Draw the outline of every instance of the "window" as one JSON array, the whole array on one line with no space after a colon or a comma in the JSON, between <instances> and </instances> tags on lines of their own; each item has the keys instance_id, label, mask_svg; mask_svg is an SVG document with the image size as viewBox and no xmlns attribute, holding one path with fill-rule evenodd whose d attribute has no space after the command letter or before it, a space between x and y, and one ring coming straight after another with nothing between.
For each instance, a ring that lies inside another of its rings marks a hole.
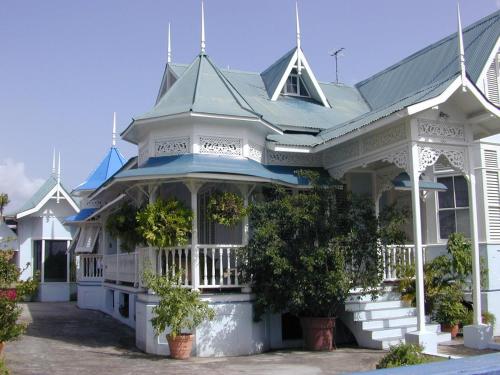
<instances>
[{"instance_id":1,"label":"window","mask_svg":"<svg viewBox=\"0 0 500 375\"><path fill-rule=\"evenodd\" d=\"M439 214L440 239L447 239L450 234L456 232L462 232L465 236L470 237L469 206L468 189L466 179L462 176L452 176L450 177L441 177L436 180L445 185L448 190L444 192L438 192Z\"/></svg>"},{"instance_id":2,"label":"window","mask_svg":"<svg viewBox=\"0 0 500 375\"><path fill-rule=\"evenodd\" d=\"M293 68L282 90L282 94L295 96L310 97L308 90L301 77L298 73L296 68Z\"/></svg>"},{"instance_id":3,"label":"window","mask_svg":"<svg viewBox=\"0 0 500 375\"><path fill-rule=\"evenodd\" d=\"M45 240L45 251L44 274L44 282L67 282L67 240Z\"/></svg>"}]
</instances>

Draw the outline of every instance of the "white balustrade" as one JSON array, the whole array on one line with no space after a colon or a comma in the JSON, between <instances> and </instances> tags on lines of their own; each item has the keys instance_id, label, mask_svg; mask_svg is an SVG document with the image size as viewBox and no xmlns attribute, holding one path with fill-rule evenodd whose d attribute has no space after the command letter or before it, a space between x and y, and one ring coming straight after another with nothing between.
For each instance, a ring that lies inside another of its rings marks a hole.
<instances>
[{"instance_id":1,"label":"white balustrade","mask_svg":"<svg viewBox=\"0 0 500 375\"><path fill-rule=\"evenodd\" d=\"M103 278L110 281L133 283L134 285L138 285L140 276L140 269L138 259L138 255L137 251L132 253L126 253L105 255L103 258L104 267L103 274Z\"/></svg>"},{"instance_id":2,"label":"white balustrade","mask_svg":"<svg viewBox=\"0 0 500 375\"><path fill-rule=\"evenodd\" d=\"M77 281L102 281L103 277L103 259L102 255L98 254L80 254L79 257L79 266L77 276Z\"/></svg>"},{"instance_id":3,"label":"white balustrade","mask_svg":"<svg viewBox=\"0 0 500 375\"><path fill-rule=\"evenodd\" d=\"M191 258L192 254L190 245L180 247L173 247L162 249L157 252L157 273L161 275L174 275L179 272L180 284L184 286L192 286L191 263Z\"/></svg>"},{"instance_id":4,"label":"white balustrade","mask_svg":"<svg viewBox=\"0 0 500 375\"><path fill-rule=\"evenodd\" d=\"M197 245L200 261L200 288L205 289L211 288L215 289L226 288L240 288L245 285L239 284L238 255L238 251L244 246L240 245Z\"/></svg>"},{"instance_id":5,"label":"white balustrade","mask_svg":"<svg viewBox=\"0 0 500 375\"><path fill-rule=\"evenodd\" d=\"M383 277L384 281L393 281L398 280L400 276L399 272L406 267L415 265L415 249L414 245L391 245L383 248L381 253L383 269ZM423 249L424 261L425 264L425 246Z\"/></svg>"}]
</instances>

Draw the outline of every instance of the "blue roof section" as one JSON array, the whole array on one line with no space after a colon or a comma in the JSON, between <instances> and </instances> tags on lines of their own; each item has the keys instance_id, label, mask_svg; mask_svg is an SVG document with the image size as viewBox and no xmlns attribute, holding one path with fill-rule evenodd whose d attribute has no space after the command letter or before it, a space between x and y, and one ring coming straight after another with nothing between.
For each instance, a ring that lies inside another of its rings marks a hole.
<instances>
[{"instance_id":1,"label":"blue roof section","mask_svg":"<svg viewBox=\"0 0 500 375\"><path fill-rule=\"evenodd\" d=\"M423 180L422 177L419 181L419 186L420 190L448 191L448 188L444 184L437 182L427 180ZM394 178L392 182L395 187L402 189L411 189L412 185L409 175L405 171Z\"/></svg>"},{"instance_id":2,"label":"blue roof section","mask_svg":"<svg viewBox=\"0 0 500 375\"><path fill-rule=\"evenodd\" d=\"M85 220L94 213L98 209L94 208L86 208L81 210L78 214L70 216L65 218L65 222L68 223L76 222L80 222Z\"/></svg>"},{"instance_id":3,"label":"blue roof section","mask_svg":"<svg viewBox=\"0 0 500 375\"><path fill-rule=\"evenodd\" d=\"M302 185L307 184L307 180L295 175L295 171L305 168L301 167L277 166L266 166L252 160L244 158L236 158L224 156L196 154L186 154L184 155L170 156L150 158L146 164L140 168L125 170L116 174L114 178L118 179L131 178L138 178L158 176L185 175L195 173L212 173L251 176L266 179L272 181L295 185Z\"/></svg>"},{"instance_id":4,"label":"blue roof section","mask_svg":"<svg viewBox=\"0 0 500 375\"><path fill-rule=\"evenodd\" d=\"M116 147L111 147L111 148L95 170L91 172L89 176L86 181L79 185L74 189L75 192L89 190L94 190L100 186L120 169L125 163L125 159Z\"/></svg>"}]
</instances>

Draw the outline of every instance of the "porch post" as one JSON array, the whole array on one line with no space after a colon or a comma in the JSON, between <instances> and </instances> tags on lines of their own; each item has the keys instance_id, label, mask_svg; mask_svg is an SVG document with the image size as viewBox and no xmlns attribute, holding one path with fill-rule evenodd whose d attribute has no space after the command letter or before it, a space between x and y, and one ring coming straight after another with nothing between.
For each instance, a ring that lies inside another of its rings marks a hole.
<instances>
[{"instance_id":1,"label":"porch post","mask_svg":"<svg viewBox=\"0 0 500 375\"><path fill-rule=\"evenodd\" d=\"M193 290L199 290L200 281L199 268L198 234L198 192L201 186L201 183L193 181L189 181L185 183L191 193L191 208L193 216L192 222L191 245L191 282Z\"/></svg>"},{"instance_id":2,"label":"porch post","mask_svg":"<svg viewBox=\"0 0 500 375\"><path fill-rule=\"evenodd\" d=\"M71 282L70 281L70 268L71 264L70 262L71 256L69 251L68 250L66 254L67 256L67 283ZM67 249L69 249L71 242L70 240L67 240Z\"/></svg>"},{"instance_id":3,"label":"porch post","mask_svg":"<svg viewBox=\"0 0 500 375\"><path fill-rule=\"evenodd\" d=\"M419 163L418 156L418 147L416 142L412 142L410 149L410 171L411 187L412 207L413 229L415 252L416 295L417 317L417 331L422 332L426 331L425 324L424 284L423 263L421 227L420 199L419 184L419 174L418 167Z\"/></svg>"},{"instance_id":4,"label":"porch post","mask_svg":"<svg viewBox=\"0 0 500 375\"><path fill-rule=\"evenodd\" d=\"M45 241L46 240L42 239L41 244L41 273L40 277L41 283L43 283L45 282L44 278L45 274L44 268L45 262Z\"/></svg>"},{"instance_id":5,"label":"porch post","mask_svg":"<svg viewBox=\"0 0 500 375\"><path fill-rule=\"evenodd\" d=\"M159 275L160 274L160 270L158 269L157 258L156 253L155 255L155 250L152 246L148 246L148 260L152 269L155 273ZM157 194L158 186L155 186L149 185L148 189L149 193L148 201L150 204L155 202L157 198Z\"/></svg>"},{"instance_id":6,"label":"porch post","mask_svg":"<svg viewBox=\"0 0 500 375\"><path fill-rule=\"evenodd\" d=\"M470 144L467 149L469 165L469 171L467 177L469 194L470 216L470 224L472 247L472 286L473 308L473 325L463 327L464 341L464 346L477 349L483 349L487 348L489 343L493 337L493 330L491 326L482 324L481 294L480 275L480 259L478 237L477 212L476 189L476 182L473 155L473 150Z\"/></svg>"}]
</instances>

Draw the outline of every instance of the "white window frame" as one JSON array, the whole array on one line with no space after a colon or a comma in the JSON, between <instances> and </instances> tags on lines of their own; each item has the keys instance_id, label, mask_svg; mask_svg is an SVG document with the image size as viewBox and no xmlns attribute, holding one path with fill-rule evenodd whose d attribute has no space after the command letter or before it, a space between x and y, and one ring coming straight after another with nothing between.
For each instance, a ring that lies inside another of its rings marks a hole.
<instances>
[{"instance_id":1,"label":"white window frame","mask_svg":"<svg viewBox=\"0 0 500 375\"><path fill-rule=\"evenodd\" d=\"M299 97L311 98L311 96L306 84L302 81L301 75L298 74L293 72L293 69L297 70L297 66L294 66L291 72L287 78L283 87L282 93L283 95ZM297 92L288 92L287 88L290 77L295 77L297 80ZM301 95L300 93L301 89L301 85L303 85L305 90L306 91L308 95Z\"/></svg>"},{"instance_id":2,"label":"white window frame","mask_svg":"<svg viewBox=\"0 0 500 375\"><path fill-rule=\"evenodd\" d=\"M441 208L439 201L439 193L437 190L435 193L436 210L437 234L437 238L438 242L447 242L448 238L441 238L441 232L440 211L451 211L455 212L455 233L457 229L457 222L456 211L463 211L467 210L469 219L470 221L470 200L467 207L456 207L456 200L455 177L461 177L466 180L464 176L460 174L442 174L436 175L436 183L441 178L452 178L453 184L453 203L454 207L450 208ZM467 195L469 192L469 187L467 183Z\"/></svg>"}]
</instances>

